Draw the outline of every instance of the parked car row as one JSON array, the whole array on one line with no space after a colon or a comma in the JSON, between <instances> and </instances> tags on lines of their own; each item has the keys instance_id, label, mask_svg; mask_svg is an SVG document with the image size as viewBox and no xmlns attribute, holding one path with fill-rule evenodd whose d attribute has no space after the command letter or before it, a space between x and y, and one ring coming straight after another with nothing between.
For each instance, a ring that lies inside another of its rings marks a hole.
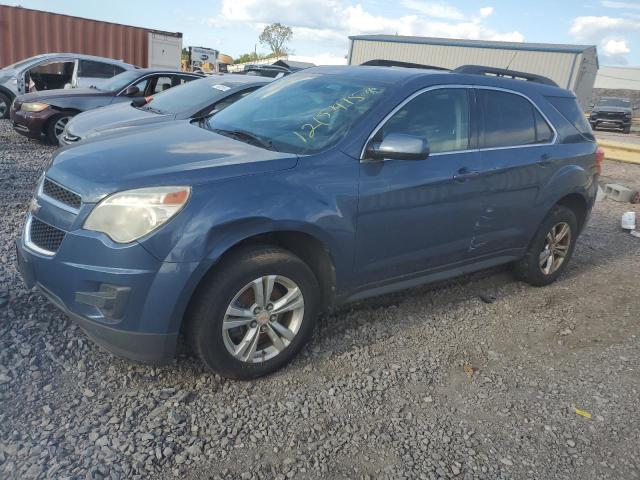
<instances>
[{"instance_id":1,"label":"parked car row","mask_svg":"<svg viewBox=\"0 0 640 480\"><path fill-rule=\"evenodd\" d=\"M555 281L567 266L594 203L603 155L573 94L541 76L474 66L448 71L390 66L312 67L272 81L255 76L221 75L196 80L158 94L125 82L103 96L113 100L133 86L146 95L80 114L62 128L61 144L39 182L17 246L18 266L27 285L34 286L76 321L98 343L118 355L138 361L164 362L174 357L179 334L184 334L193 350L210 369L230 378L251 379L270 373L288 363L309 339L319 313L341 304L510 262L518 278L538 287Z\"/></svg>"},{"instance_id":2,"label":"parked car row","mask_svg":"<svg viewBox=\"0 0 640 480\"><path fill-rule=\"evenodd\" d=\"M54 53L34 56L0 69L0 119L8 117L10 104L16 96L37 91L68 88L99 86L109 79L123 72L138 68L124 62L106 58L87 55L67 53Z\"/></svg>"}]
</instances>

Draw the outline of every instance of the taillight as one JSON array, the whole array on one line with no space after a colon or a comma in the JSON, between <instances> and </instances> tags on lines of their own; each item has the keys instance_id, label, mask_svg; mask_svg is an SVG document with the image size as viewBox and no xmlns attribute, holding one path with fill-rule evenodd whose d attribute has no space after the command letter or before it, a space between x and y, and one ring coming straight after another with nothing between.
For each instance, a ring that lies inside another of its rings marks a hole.
<instances>
[{"instance_id":1,"label":"taillight","mask_svg":"<svg viewBox=\"0 0 640 480\"><path fill-rule=\"evenodd\" d=\"M605 153L604 149L598 146L596 150L596 172L599 176L600 175L602 170L602 164L605 157Z\"/></svg>"}]
</instances>

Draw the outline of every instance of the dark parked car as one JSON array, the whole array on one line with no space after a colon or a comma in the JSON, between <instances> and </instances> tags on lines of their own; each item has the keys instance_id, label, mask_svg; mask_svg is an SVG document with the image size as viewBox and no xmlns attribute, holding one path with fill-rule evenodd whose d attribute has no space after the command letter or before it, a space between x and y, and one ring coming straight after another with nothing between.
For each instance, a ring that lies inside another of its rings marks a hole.
<instances>
[{"instance_id":1,"label":"dark parked car","mask_svg":"<svg viewBox=\"0 0 640 480\"><path fill-rule=\"evenodd\" d=\"M25 59L0 69L0 119L8 117L11 103L16 96L30 92L55 89L97 86L116 75L125 71L138 68L124 62L107 58L73 53L52 53L39 55Z\"/></svg>"},{"instance_id":2,"label":"dark parked car","mask_svg":"<svg viewBox=\"0 0 640 480\"><path fill-rule=\"evenodd\" d=\"M68 121L80 112L120 102L130 102L135 98L150 96L186 82L202 77L202 75L169 70L149 69L137 69L124 72L103 83L99 87L49 90L41 92L25 94L16 98L11 107L10 115L14 128L18 133L33 138L46 138L50 143L58 144L58 138L62 133Z\"/></svg>"},{"instance_id":3,"label":"dark parked car","mask_svg":"<svg viewBox=\"0 0 640 480\"><path fill-rule=\"evenodd\" d=\"M28 286L36 286L108 350L134 360L160 362L173 358L180 331L206 366L224 376L247 379L270 373L288 363L310 337L318 314L333 306L511 262L518 278L538 287L553 282L565 270L594 203L602 155L574 95L537 76L518 80L480 74L479 69L444 72L407 68L354 66L312 68L275 81L211 117L208 121L176 121L115 136L98 137L58 151L39 183L18 246L18 266Z\"/></svg>"},{"instance_id":4,"label":"dark parked car","mask_svg":"<svg viewBox=\"0 0 640 480\"><path fill-rule=\"evenodd\" d=\"M629 134L631 130L633 111L632 105L629 99L613 97L601 97L593 107L589 119L590 124L595 131L598 127L613 128L617 128L622 129L624 133Z\"/></svg>"},{"instance_id":5,"label":"dark parked car","mask_svg":"<svg viewBox=\"0 0 640 480\"><path fill-rule=\"evenodd\" d=\"M201 118L223 109L227 106L270 82L269 78L234 75L228 74L215 74L166 91L153 96L143 105L127 102L92 110L79 114L68 122L63 133L59 138L60 146L73 144L84 138L89 138L108 133L121 132L134 127L159 123L180 119Z\"/></svg>"}]
</instances>

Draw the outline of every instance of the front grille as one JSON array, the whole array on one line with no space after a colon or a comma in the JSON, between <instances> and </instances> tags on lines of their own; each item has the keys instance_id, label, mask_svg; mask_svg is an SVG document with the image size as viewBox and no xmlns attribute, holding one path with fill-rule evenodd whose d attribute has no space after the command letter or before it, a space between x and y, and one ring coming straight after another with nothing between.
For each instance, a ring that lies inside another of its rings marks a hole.
<instances>
[{"instance_id":1,"label":"front grille","mask_svg":"<svg viewBox=\"0 0 640 480\"><path fill-rule=\"evenodd\" d=\"M43 183L42 192L46 195L62 203L77 209L79 209L81 205L81 197L75 193L70 191L54 182L50 181L49 179L45 178Z\"/></svg>"},{"instance_id":2,"label":"front grille","mask_svg":"<svg viewBox=\"0 0 640 480\"><path fill-rule=\"evenodd\" d=\"M620 119L620 120L624 119L624 113L605 112L600 114L601 117L611 119Z\"/></svg>"},{"instance_id":3,"label":"front grille","mask_svg":"<svg viewBox=\"0 0 640 480\"><path fill-rule=\"evenodd\" d=\"M54 253L58 250L65 236L65 232L48 224L41 221L36 218L32 217L29 234L29 239L31 243L44 250Z\"/></svg>"}]
</instances>

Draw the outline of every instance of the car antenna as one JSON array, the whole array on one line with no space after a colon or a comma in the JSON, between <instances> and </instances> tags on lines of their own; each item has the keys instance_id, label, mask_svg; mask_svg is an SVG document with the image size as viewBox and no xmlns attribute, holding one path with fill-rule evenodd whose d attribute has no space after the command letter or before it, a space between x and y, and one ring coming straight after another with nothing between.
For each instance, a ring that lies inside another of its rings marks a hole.
<instances>
[{"instance_id":1,"label":"car antenna","mask_svg":"<svg viewBox=\"0 0 640 480\"><path fill-rule=\"evenodd\" d=\"M505 70L509 71L509 68L519 52L519 51L516 50L513 55L506 67Z\"/></svg>"}]
</instances>

